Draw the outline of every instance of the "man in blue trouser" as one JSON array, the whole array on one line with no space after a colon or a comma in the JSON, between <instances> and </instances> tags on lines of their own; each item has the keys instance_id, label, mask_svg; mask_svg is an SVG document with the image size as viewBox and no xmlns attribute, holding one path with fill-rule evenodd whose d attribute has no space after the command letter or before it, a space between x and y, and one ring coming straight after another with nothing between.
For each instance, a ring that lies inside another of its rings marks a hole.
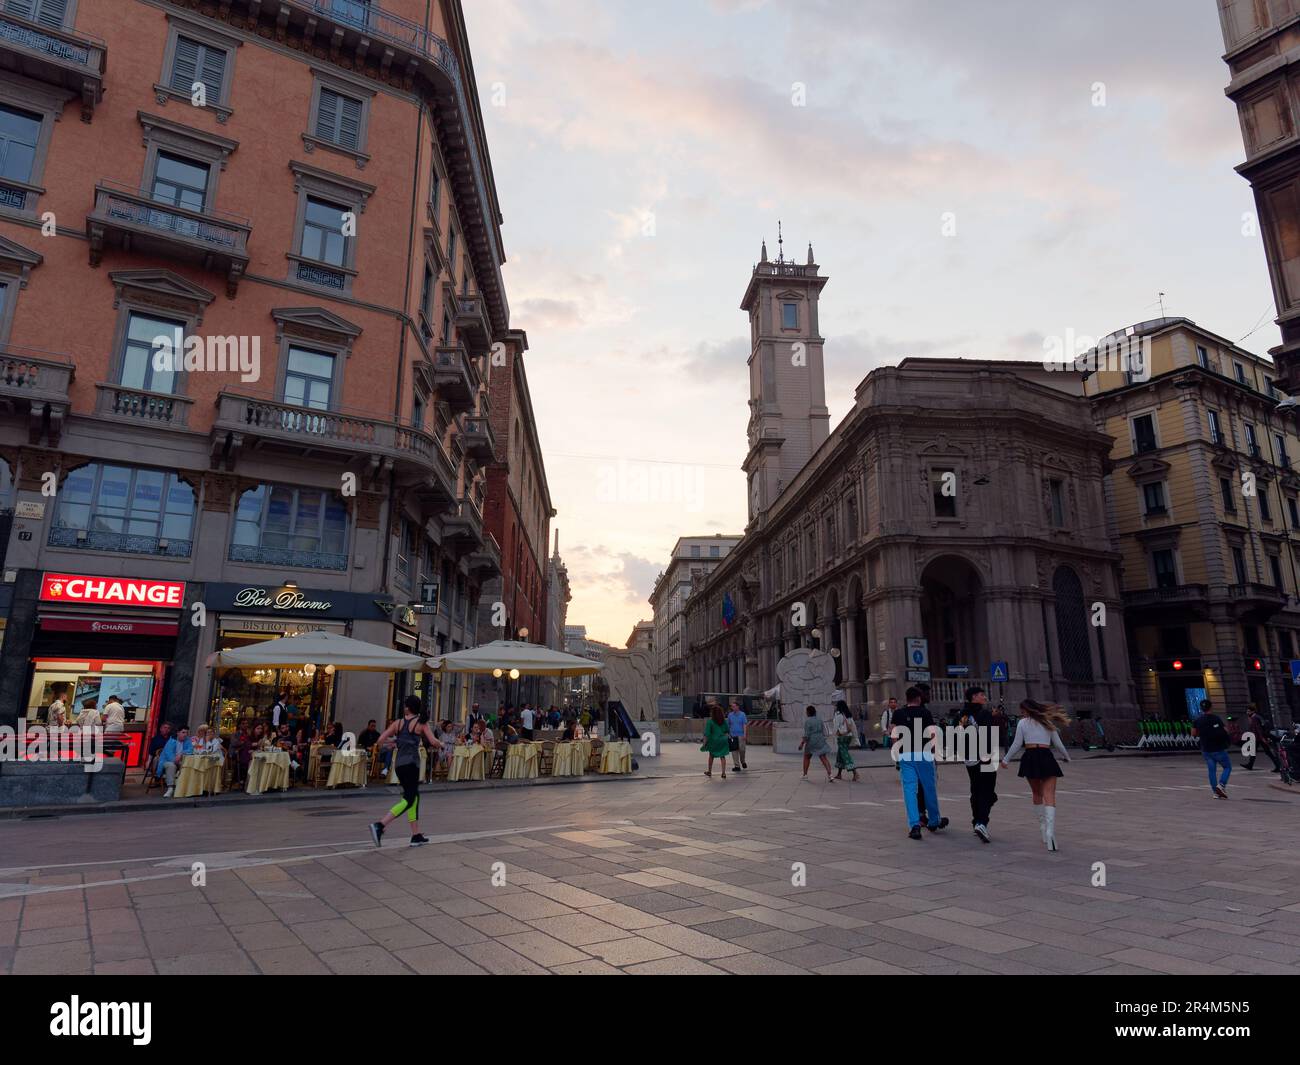
<instances>
[{"instance_id":1,"label":"man in blue trouser","mask_svg":"<svg viewBox=\"0 0 1300 1065\"><path fill-rule=\"evenodd\" d=\"M898 763L903 796L909 824L909 838L919 841L922 837L920 808L917 799L918 787L923 791L928 818L926 827L934 833L948 826L948 819L941 816L936 784L934 756L927 742L933 734L934 723L928 708L922 705L922 693L917 687L909 687L905 694L907 705L893 714L892 730L897 738L893 749Z\"/></svg>"},{"instance_id":2,"label":"man in blue trouser","mask_svg":"<svg viewBox=\"0 0 1300 1065\"><path fill-rule=\"evenodd\" d=\"M1200 705L1201 713L1192 723L1193 734L1198 738L1207 769L1211 790L1218 798L1228 799L1226 788L1231 771L1231 760L1228 751L1231 743L1231 739L1221 719L1211 712L1210 700L1203 700ZM1221 778L1216 780L1216 766L1221 770Z\"/></svg>"}]
</instances>

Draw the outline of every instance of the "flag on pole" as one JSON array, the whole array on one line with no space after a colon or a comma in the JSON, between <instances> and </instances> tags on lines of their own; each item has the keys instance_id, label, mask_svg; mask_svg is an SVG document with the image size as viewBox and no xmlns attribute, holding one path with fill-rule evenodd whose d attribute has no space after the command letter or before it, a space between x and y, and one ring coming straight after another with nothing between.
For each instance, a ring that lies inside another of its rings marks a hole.
<instances>
[{"instance_id":1,"label":"flag on pole","mask_svg":"<svg viewBox=\"0 0 1300 1065\"><path fill-rule=\"evenodd\" d=\"M725 593L722 604L722 620L724 628L730 627L734 623L736 616L736 609L729 593Z\"/></svg>"}]
</instances>

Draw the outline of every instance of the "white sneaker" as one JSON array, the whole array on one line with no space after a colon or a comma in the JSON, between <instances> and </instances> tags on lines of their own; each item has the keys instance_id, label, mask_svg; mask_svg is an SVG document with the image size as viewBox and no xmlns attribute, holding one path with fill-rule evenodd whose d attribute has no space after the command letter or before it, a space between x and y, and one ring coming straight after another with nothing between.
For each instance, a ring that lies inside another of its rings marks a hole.
<instances>
[{"instance_id":1,"label":"white sneaker","mask_svg":"<svg viewBox=\"0 0 1300 1065\"><path fill-rule=\"evenodd\" d=\"M164 798L168 798L173 797L174 793L174 787L168 787L164 793Z\"/></svg>"}]
</instances>

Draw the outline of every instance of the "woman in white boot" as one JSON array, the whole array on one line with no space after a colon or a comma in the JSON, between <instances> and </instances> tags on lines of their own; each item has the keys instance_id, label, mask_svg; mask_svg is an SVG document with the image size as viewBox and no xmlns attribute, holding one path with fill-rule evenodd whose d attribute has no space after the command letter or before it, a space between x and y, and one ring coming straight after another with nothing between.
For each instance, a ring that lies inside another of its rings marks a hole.
<instances>
[{"instance_id":1,"label":"woman in white boot","mask_svg":"<svg viewBox=\"0 0 1300 1065\"><path fill-rule=\"evenodd\" d=\"M1023 749L1018 776L1026 778L1032 791L1034 808L1039 820L1043 840L1049 851L1057 850L1054 832L1056 808L1056 780L1063 774L1052 749L1056 749L1067 762L1070 758L1058 731L1070 722L1062 707L1052 704L1042 704L1026 698L1020 705L1021 716L1017 725L1012 745L1001 760L1001 767L1007 768L1012 757Z\"/></svg>"}]
</instances>

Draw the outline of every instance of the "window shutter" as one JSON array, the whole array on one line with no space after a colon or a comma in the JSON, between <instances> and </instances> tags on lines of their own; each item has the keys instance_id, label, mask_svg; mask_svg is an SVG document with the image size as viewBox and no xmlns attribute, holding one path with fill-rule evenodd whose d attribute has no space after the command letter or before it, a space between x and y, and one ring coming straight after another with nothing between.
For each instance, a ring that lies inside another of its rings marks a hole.
<instances>
[{"instance_id":1,"label":"window shutter","mask_svg":"<svg viewBox=\"0 0 1300 1065\"><path fill-rule=\"evenodd\" d=\"M200 45L193 40L183 36L178 36L174 53L171 87L175 90L190 94L197 78L199 67Z\"/></svg>"},{"instance_id":2,"label":"window shutter","mask_svg":"<svg viewBox=\"0 0 1300 1065\"><path fill-rule=\"evenodd\" d=\"M361 119L362 106L361 101L346 97L339 97L341 107L338 142L342 146L352 149L358 149L360 141Z\"/></svg>"},{"instance_id":3,"label":"window shutter","mask_svg":"<svg viewBox=\"0 0 1300 1065\"><path fill-rule=\"evenodd\" d=\"M336 140L336 130L338 107L341 98L330 90L322 88L320 91L317 121L315 134L320 138L332 141Z\"/></svg>"},{"instance_id":4,"label":"window shutter","mask_svg":"<svg viewBox=\"0 0 1300 1065\"><path fill-rule=\"evenodd\" d=\"M66 0L37 0L37 6L36 21L49 28L59 29L63 28L66 11Z\"/></svg>"},{"instance_id":5,"label":"window shutter","mask_svg":"<svg viewBox=\"0 0 1300 1065\"><path fill-rule=\"evenodd\" d=\"M5 5L5 11L15 16L28 19L32 18L35 0L6 0Z\"/></svg>"},{"instance_id":6,"label":"window shutter","mask_svg":"<svg viewBox=\"0 0 1300 1065\"><path fill-rule=\"evenodd\" d=\"M205 84L210 103L219 102L221 95L227 57L225 52L217 49L203 47L200 67L201 74L199 79Z\"/></svg>"}]
</instances>

